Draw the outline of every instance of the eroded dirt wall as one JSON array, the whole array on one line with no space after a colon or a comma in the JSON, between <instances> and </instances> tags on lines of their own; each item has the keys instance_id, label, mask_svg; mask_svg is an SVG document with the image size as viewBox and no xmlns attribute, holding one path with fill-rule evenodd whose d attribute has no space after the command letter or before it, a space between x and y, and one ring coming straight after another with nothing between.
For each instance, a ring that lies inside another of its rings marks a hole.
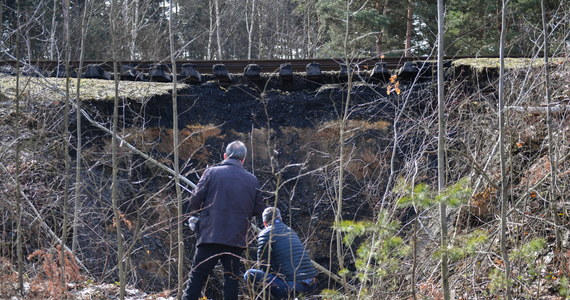
<instances>
[{"instance_id":1,"label":"eroded dirt wall","mask_svg":"<svg viewBox=\"0 0 570 300\"><path fill-rule=\"evenodd\" d=\"M179 150L182 173L195 183L205 168L220 161L226 144L237 139L244 141L248 147L248 156L244 167L259 178L268 205L278 205L286 222L296 230L311 251L314 260L325 266L330 266L332 230L338 186L340 129L345 130L343 160L346 173L343 188L343 220L357 220L373 217L373 211L384 207L383 198L390 171L399 167L402 150L398 148L393 156L393 124L396 111L403 109L414 111L431 110L431 82L401 82L401 95L394 92L387 94L387 83L354 83L347 107L347 84L325 84L296 82L287 86L251 84L224 85L213 82L188 87L178 91L180 143ZM172 126L172 96L160 95L141 101L123 99L120 113L122 133L126 141L172 168L173 133ZM173 231L174 203L166 199L173 199L174 187L164 189L163 184L171 183L167 176L147 165L125 148L121 148L125 170L123 176L138 178L131 183L136 195L122 200L126 218L139 219L150 228L155 224L168 224ZM108 136L84 123L87 148L84 155L100 161L96 153L109 153L110 141ZM110 102L94 101L85 105L103 119L111 117L112 107ZM157 203L143 210L140 206L156 202L154 193L159 193L170 209L168 213L157 213ZM165 247L171 247L175 237L166 230L162 234L155 233L156 239ZM189 238L186 244L188 258L192 257L194 239L192 232L186 232ZM165 272L156 275L157 288L165 284ZM173 267L163 267L146 269L167 270ZM171 270L169 277L175 276Z\"/></svg>"}]
</instances>

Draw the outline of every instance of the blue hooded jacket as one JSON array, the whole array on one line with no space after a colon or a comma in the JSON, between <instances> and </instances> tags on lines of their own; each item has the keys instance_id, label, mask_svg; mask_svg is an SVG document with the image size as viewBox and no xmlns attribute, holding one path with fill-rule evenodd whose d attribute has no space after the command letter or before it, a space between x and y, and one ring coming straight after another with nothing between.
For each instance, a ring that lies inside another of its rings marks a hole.
<instances>
[{"instance_id":1,"label":"blue hooded jacket","mask_svg":"<svg viewBox=\"0 0 570 300\"><path fill-rule=\"evenodd\" d=\"M316 277L317 273L315 268L312 263L308 252L295 232L279 220L274 220L274 224L261 231L258 237L258 261L262 263L270 265L270 273L276 274L282 276L285 281L297 281Z\"/></svg>"}]
</instances>

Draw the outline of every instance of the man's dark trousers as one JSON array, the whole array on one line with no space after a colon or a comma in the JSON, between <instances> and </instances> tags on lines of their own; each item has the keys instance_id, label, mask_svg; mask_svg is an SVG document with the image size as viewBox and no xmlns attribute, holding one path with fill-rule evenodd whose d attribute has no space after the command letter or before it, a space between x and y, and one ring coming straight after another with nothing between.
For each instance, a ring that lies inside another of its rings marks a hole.
<instances>
[{"instance_id":1,"label":"man's dark trousers","mask_svg":"<svg viewBox=\"0 0 570 300\"><path fill-rule=\"evenodd\" d=\"M190 273L188 284L184 292L182 300L195 300L200 298L202 289L209 275L219 260L221 260L224 272L224 285L223 292L225 300L237 300L239 291L239 282L243 273L243 267L240 259L242 256L244 249L239 247L235 247L218 244L204 244L197 246L192 265L193 270Z\"/></svg>"}]
</instances>

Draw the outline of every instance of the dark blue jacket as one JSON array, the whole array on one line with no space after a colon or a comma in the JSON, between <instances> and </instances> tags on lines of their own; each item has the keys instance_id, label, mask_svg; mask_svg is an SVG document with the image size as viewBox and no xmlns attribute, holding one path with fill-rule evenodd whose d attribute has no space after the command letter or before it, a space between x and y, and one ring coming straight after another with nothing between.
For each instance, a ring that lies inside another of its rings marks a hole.
<instances>
[{"instance_id":1,"label":"dark blue jacket","mask_svg":"<svg viewBox=\"0 0 570 300\"><path fill-rule=\"evenodd\" d=\"M228 159L217 165L206 169L199 181L193 195L190 199L190 207L193 213L199 213L199 220L197 228L197 245L212 243L244 248L246 247L246 237L250 223L250 218L255 215L261 215L265 207L257 178L244 169L240 161L233 159Z\"/></svg>"},{"instance_id":2,"label":"dark blue jacket","mask_svg":"<svg viewBox=\"0 0 570 300\"><path fill-rule=\"evenodd\" d=\"M316 277L317 273L312 263L308 252L295 232L279 220L275 220L274 224L261 231L258 237L258 261L270 265L270 273L277 274L281 274L286 281L297 281Z\"/></svg>"}]
</instances>

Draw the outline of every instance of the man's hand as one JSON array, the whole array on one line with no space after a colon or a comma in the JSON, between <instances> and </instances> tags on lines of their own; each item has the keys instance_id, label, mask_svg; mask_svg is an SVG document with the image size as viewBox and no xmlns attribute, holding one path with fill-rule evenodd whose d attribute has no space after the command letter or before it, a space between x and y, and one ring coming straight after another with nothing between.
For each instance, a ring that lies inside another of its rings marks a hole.
<instances>
[{"instance_id":1,"label":"man's hand","mask_svg":"<svg viewBox=\"0 0 570 300\"><path fill-rule=\"evenodd\" d=\"M188 220L188 225L191 230L194 231L196 227L196 224L199 219L198 217L190 217Z\"/></svg>"}]
</instances>

